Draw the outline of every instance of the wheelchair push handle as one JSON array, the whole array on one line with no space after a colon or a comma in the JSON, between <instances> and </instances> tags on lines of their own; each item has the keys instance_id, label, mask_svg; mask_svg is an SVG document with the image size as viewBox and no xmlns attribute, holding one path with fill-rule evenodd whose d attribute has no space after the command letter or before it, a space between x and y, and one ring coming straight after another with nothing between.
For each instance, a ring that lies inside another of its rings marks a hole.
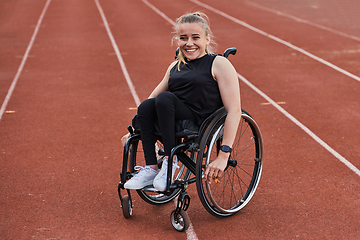
<instances>
[{"instance_id":1,"label":"wheelchair push handle","mask_svg":"<svg viewBox=\"0 0 360 240\"><path fill-rule=\"evenodd\" d=\"M130 134L133 135L134 133L132 126L128 126L127 128Z\"/></svg>"},{"instance_id":2,"label":"wheelchair push handle","mask_svg":"<svg viewBox=\"0 0 360 240\"><path fill-rule=\"evenodd\" d=\"M229 58L228 57L230 54L232 55L235 55L237 51L237 49L235 48L230 48L226 49L223 55L225 58Z\"/></svg>"},{"instance_id":3,"label":"wheelchair push handle","mask_svg":"<svg viewBox=\"0 0 360 240\"><path fill-rule=\"evenodd\" d=\"M225 56L223 57L228 58L229 55L232 54L230 55L235 55L237 51L237 50L234 46L233 48L229 48L225 50L223 55L221 56ZM175 56L175 60L176 60L179 53L179 46L176 50ZM217 54L220 55L222 54Z\"/></svg>"}]
</instances>

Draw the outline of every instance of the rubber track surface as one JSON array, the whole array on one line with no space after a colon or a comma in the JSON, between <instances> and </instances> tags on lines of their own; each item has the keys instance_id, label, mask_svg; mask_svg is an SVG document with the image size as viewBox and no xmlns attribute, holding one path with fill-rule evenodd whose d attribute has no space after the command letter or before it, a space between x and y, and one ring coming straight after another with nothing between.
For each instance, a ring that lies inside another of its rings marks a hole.
<instances>
[{"instance_id":1,"label":"rubber track surface","mask_svg":"<svg viewBox=\"0 0 360 240\"><path fill-rule=\"evenodd\" d=\"M193 228L187 233L177 233L170 223L170 214L176 205L153 206L146 203L133 192L134 216L128 220L123 217L117 192L122 159L121 139L136 112L136 105L126 81L95 1L83 0L62 1L52 0L46 12L26 62L0 122L0 239L212 239L281 239L359 239L360 193L359 175L344 164L240 79L242 107L254 117L261 128L265 144L264 168L259 187L249 205L233 217L220 220L208 214L199 201L194 184L188 187L192 201L188 211ZM193 1L148 0L151 4L173 21L185 12L201 10L209 16L219 52L229 47L236 47L239 53L229 57L238 72L356 168L360 169L360 82L287 46L243 26ZM356 76L360 76L360 46L359 3L355 0L297 1L271 0L233 1L202 0L200 2L302 49ZM162 78L168 65L173 61L176 46L171 44L173 25L140 0L99 0L140 101L144 100ZM47 0L26 1L12 0L0 2L0 99L3 104L20 65L42 11ZM335 30L331 31L309 24L309 22ZM341 32L354 38L339 35L335 31ZM308 21L302 22L288 16Z\"/></svg>"}]
</instances>

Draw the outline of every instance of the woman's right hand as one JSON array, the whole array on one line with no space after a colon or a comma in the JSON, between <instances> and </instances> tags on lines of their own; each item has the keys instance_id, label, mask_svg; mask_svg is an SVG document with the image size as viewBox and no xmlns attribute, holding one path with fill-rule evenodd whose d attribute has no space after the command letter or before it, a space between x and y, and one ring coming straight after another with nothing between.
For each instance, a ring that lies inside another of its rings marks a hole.
<instances>
[{"instance_id":1,"label":"woman's right hand","mask_svg":"<svg viewBox=\"0 0 360 240\"><path fill-rule=\"evenodd\" d=\"M130 135L130 133L128 133L122 137L121 140L123 146L125 146L126 143Z\"/></svg>"}]
</instances>

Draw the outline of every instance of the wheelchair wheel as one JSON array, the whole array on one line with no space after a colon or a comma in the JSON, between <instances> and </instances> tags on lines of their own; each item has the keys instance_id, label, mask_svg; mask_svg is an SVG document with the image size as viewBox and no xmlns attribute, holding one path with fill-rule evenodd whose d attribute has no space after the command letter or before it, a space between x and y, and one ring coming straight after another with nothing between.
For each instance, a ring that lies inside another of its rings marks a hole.
<instances>
[{"instance_id":1,"label":"wheelchair wheel","mask_svg":"<svg viewBox=\"0 0 360 240\"><path fill-rule=\"evenodd\" d=\"M198 194L201 201L206 210L213 215L219 217L227 217L236 213L244 207L250 200L255 192L259 182L262 170L263 143L260 131L256 123L250 115L243 110L242 115L233 146L233 150L228 161L228 165L218 183L212 182L210 185L204 178L204 173L207 166L217 157L222 140L226 111L223 111L210 122L200 142L200 151L197 158L196 177L196 182Z\"/></svg>"},{"instance_id":2,"label":"wheelchair wheel","mask_svg":"<svg viewBox=\"0 0 360 240\"><path fill-rule=\"evenodd\" d=\"M187 213L187 212L182 209L181 209L179 213L177 214L176 215L176 210L173 210L170 216L170 219L173 226L177 231L182 232L187 230L190 224L190 219Z\"/></svg>"},{"instance_id":3,"label":"wheelchair wheel","mask_svg":"<svg viewBox=\"0 0 360 240\"><path fill-rule=\"evenodd\" d=\"M123 214L125 218L130 218L132 215L132 205L129 195L125 195L122 199L122 206Z\"/></svg>"},{"instance_id":4,"label":"wheelchair wheel","mask_svg":"<svg viewBox=\"0 0 360 240\"><path fill-rule=\"evenodd\" d=\"M150 204L156 205L163 204L167 203L173 200L181 191L181 189L176 190L169 195L167 195L160 193L155 189L151 187L137 190L138 195L145 201ZM135 166L144 166L146 165L143 151L141 142L142 141L138 140L131 143L129 150L129 172L135 172ZM190 176L191 172L183 166L179 160L178 164L180 168L177 169L174 175L174 180L179 179L187 180ZM159 168L161 168L162 160L163 154L162 156L162 152L163 146L159 139L156 143L157 147L157 152L158 162ZM193 156L192 159L196 159Z\"/></svg>"}]
</instances>

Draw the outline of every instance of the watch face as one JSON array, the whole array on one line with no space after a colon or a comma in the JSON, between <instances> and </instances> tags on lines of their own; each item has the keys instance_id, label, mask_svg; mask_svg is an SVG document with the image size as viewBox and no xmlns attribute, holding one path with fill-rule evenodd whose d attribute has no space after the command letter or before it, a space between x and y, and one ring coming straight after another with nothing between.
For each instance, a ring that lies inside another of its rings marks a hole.
<instances>
[{"instance_id":1,"label":"watch face","mask_svg":"<svg viewBox=\"0 0 360 240\"><path fill-rule=\"evenodd\" d=\"M226 145L222 145L220 149L222 150L220 151L227 152L231 152L232 149L228 146Z\"/></svg>"}]
</instances>

